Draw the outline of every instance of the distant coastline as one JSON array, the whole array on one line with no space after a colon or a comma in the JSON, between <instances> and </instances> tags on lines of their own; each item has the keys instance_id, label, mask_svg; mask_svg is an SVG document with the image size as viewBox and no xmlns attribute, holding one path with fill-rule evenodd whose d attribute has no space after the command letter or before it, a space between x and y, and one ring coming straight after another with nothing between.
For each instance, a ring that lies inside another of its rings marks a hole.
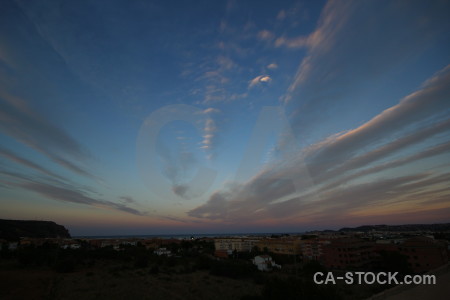
<instances>
[{"instance_id":1,"label":"distant coastline","mask_svg":"<svg viewBox=\"0 0 450 300\"><path fill-rule=\"evenodd\" d=\"M203 238L226 237L247 237L256 236L260 237L276 235L298 235L305 234L305 232L296 232L292 233L281 232L277 233L222 233L200 234L163 234L141 235L92 235L94 236L84 235L72 236L73 239L112 239L147 238L153 238L172 239L170 238L179 239L190 239L191 237L198 238Z\"/></svg>"},{"instance_id":2,"label":"distant coastline","mask_svg":"<svg viewBox=\"0 0 450 300\"><path fill-rule=\"evenodd\" d=\"M328 229L324 230L316 230L296 232L267 232L259 233L255 232L247 233L207 233L173 234L147 234L149 235L142 234L120 235L77 235L73 236L74 239L81 238L99 239L114 238L118 239L123 238L162 238L167 239L171 238L180 239L188 239L192 237L197 238L229 237L246 237L257 236L261 237L276 235L276 236L285 235L297 235L332 232L337 233L342 232L359 232L382 231L394 232L395 231L405 232L428 231L446 231L450 230L450 223L436 223L434 224L414 224L392 225L365 225L354 227L346 227L336 230L332 230Z\"/></svg>"}]
</instances>

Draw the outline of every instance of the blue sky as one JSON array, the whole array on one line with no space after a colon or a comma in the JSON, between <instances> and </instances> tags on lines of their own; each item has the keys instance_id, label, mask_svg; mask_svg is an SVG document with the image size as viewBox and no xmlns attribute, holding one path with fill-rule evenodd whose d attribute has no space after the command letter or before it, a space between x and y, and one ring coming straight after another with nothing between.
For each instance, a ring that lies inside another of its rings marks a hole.
<instances>
[{"instance_id":1,"label":"blue sky","mask_svg":"<svg viewBox=\"0 0 450 300\"><path fill-rule=\"evenodd\" d=\"M450 221L450 36L449 3L445 1L136 1L29 1L1 3L0 25L0 218L53 220L68 227L73 235L296 231L380 223L429 223Z\"/></svg>"}]
</instances>

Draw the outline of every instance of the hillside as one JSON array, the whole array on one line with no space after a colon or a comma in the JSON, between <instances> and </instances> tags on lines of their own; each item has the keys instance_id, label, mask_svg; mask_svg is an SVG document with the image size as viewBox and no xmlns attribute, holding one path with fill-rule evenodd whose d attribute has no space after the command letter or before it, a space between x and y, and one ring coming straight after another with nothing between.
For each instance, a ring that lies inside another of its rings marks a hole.
<instances>
[{"instance_id":1,"label":"hillside","mask_svg":"<svg viewBox=\"0 0 450 300\"><path fill-rule=\"evenodd\" d=\"M397 231L402 232L425 231L446 231L450 230L450 223L444 223L442 224L417 224L395 225L367 225L361 226L354 228L343 228L338 231L343 232L353 232L357 231L357 232L380 231L391 231L389 232Z\"/></svg>"},{"instance_id":2,"label":"hillside","mask_svg":"<svg viewBox=\"0 0 450 300\"><path fill-rule=\"evenodd\" d=\"M51 221L7 220L0 219L0 239L4 239L12 241L14 240L18 240L22 237L49 238L71 238L68 230L63 226Z\"/></svg>"}]
</instances>

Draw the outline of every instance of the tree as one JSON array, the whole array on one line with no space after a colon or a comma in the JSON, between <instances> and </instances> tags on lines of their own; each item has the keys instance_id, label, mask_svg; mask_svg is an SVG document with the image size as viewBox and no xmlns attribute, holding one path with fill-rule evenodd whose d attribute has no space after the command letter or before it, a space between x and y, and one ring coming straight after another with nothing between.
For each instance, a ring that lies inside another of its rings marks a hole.
<instances>
[{"instance_id":1,"label":"tree","mask_svg":"<svg viewBox=\"0 0 450 300\"><path fill-rule=\"evenodd\" d=\"M398 272L402 275L411 274L412 270L408 263L408 257L396 251L380 251L380 262L378 268L383 271L390 272Z\"/></svg>"}]
</instances>

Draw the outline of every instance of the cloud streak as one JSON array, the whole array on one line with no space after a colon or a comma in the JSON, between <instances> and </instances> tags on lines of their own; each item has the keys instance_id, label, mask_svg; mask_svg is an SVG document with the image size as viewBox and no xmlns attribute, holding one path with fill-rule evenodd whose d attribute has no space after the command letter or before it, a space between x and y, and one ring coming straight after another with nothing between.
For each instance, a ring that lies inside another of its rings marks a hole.
<instances>
[{"instance_id":1,"label":"cloud streak","mask_svg":"<svg viewBox=\"0 0 450 300\"><path fill-rule=\"evenodd\" d=\"M0 97L0 131L8 135L27 146L43 154L59 165L67 169L80 175L95 178L95 176L90 173L73 161L88 161L90 157L84 148L73 138L61 128L52 124L42 116L32 110L24 100L1 92ZM35 169L40 169L36 165L11 154L3 153L14 160Z\"/></svg>"},{"instance_id":2,"label":"cloud streak","mask_svg":"<svg viewBox=\"0 0 450 300\"><path fill-rule=\"evenodd\" d=\"M322 172L327 170L336 161L344 161L355 155L357 151L382 139L404 129L413 124L419 124L433 116L446 116L442 112L449 112L448 99L450 92L450 64L427 82L423 88L409 95L401 100L400 103L384 111L366 123L359 127L343 134L334 136L311 148L314 153L315 168L315 172ZM439 124L418 136L416 138L424 139L434 131L439 130L447 129L449 124L446 120L443 124ZM405 138L401 141L404 143L412 143ZM334 157L333 161L330 161L328 157Z\"/></svg>"},{"instance_id":3,"label":"cloud streak","mask_svg":"<svg viewBox=\"0 0 450 300\"><path fill-rule=\"evenodd\" d=\"M4 156L10 160L27 167L38 171L43 174L54 177L58 179L65 180L63 177L58 175L59 174L54 173L39 165L29 160L19 156L6 149L0 147L0 155Z\"/></svg>"},{"instance_id":4,"label":"cloud streak","mask_svg":"<svg viewBox=\"0 0 450 300\"><path fill-rule=\"evenodd\" d=\"M219 109L211 108L211 107L202 111L202 114L206 115L205 123L203 129L203 139L200 143L200 148L207 152L207 159L209 160L213 158L215 153L215 149L217 145L217 134L218 128L216 120L217 120L217 117L215 118L212 117L213 114L218 114L221 112Z\"/></svg>"},{"instance_id":5,"label":"cloud streak","mask_svg":"<svg viewBox=\"0 0 450 300\"><path fill-rule=\"evenodd\" d=\"M123 204L104 200L100 200L92 198L79 191L55 186L43 183L31 182L18 184L19 186L25 189L35 192L51 199L60 201L93 206L100 207L104 207L113 209L136 215L141 216L146 214L127 206Z\"/></svg>"},{"instance_id":6,"label":"cloud streak","mask_svg":"<svg viewBox=\"0 0 450 300\"><path fill-rule=\"evenodd\" d=\"M371 94L375 95L382 89L396 88L395 82L386 87L383 78L399 70L407 70L420 55L430 55L425 52L443 37L450 28L450 22L442 11L450 9L448 3L434 3L426 7L417 2L390 1L382 5L357 1L328 1L321 13L317 26L311 34L294 38L280 37L279 47L303 47L306 51L289 86L285 94L281 99L292 113L291 121L295 131L301 139L307 143L314 137L310 132L337 132L329 124L342 124L345 119L354 117L353 108L355 104L360 107L371 106L371 101L379 101L388 107L392 105L385 99L373 99ZM449 44L444 44L442 51L450 51ZM371 116L362 116L365 120ZM359 94L366 90L366 95ZM348 128L344 125L341 130ZM391 125L396 126L394 120ZM423 115L428 114L424 110Z\"/></svg>"},{"instance_id":7,"label":"cloud streak","mask_svg":"<svg viewBox=\"0 0 450 300\"><path fill-rule=\"evenodd\" d=\"M424 148L421 143L436 136L447 137L450 129L450 119L448 119L450 88L450 65L426 81L420 89L403 98L397 105L385 110L366 123L352 130L332 136L307 148L292 153L287 160L275 163L245 183L237 183L233 187L215 192L206 203L188 212L189 216L193 217L234 222L246 222L246 220L294 220L299 218L327 222L334 219L372 211L385 211L394 214L408 203L408 195L427 193L425 198L421 198L422 204L434 201L443 207L447 207L450 203L437 200L450 196L450 189L438 188L443 184L448 186L450 171L437 172L415 170L415 174L404 175L406 169L401 169L394 172L386 172L395 168L407 166L411 168L413 162L441 155L449 155L449 140ZM307 166L308 174L300 172L302 164ZM413 154L399 156L398 154L410 152L414 150ZM423 206L416 206L415 212L423 210ZM305 185L308 179L315 183ZM386 208L395 206L391 211Z\"/></svg>"},{"instance_id":8,"label":"cloud streak","mask_svg":"<svg viewBox=\"0 0 450 300\"><path fill-rule=\"evenodd\" d=\"M13 172L10 172L2 170L1 174L7 176L12 179L7 182L7 186L15 186L26 190L31 191L53 200L97 207L102 208L107 208L139 216L144 216L148 214L128 206L125 204L95 198L88 196L86 192L81 189L69 184L56 182L53 184L43 182L38 179L32 178L28 176ZM133 200L129 197L126 197L127 200ZM129 203L131 202L127 201L125 202Z\"/></svg>"}]
</instances>

